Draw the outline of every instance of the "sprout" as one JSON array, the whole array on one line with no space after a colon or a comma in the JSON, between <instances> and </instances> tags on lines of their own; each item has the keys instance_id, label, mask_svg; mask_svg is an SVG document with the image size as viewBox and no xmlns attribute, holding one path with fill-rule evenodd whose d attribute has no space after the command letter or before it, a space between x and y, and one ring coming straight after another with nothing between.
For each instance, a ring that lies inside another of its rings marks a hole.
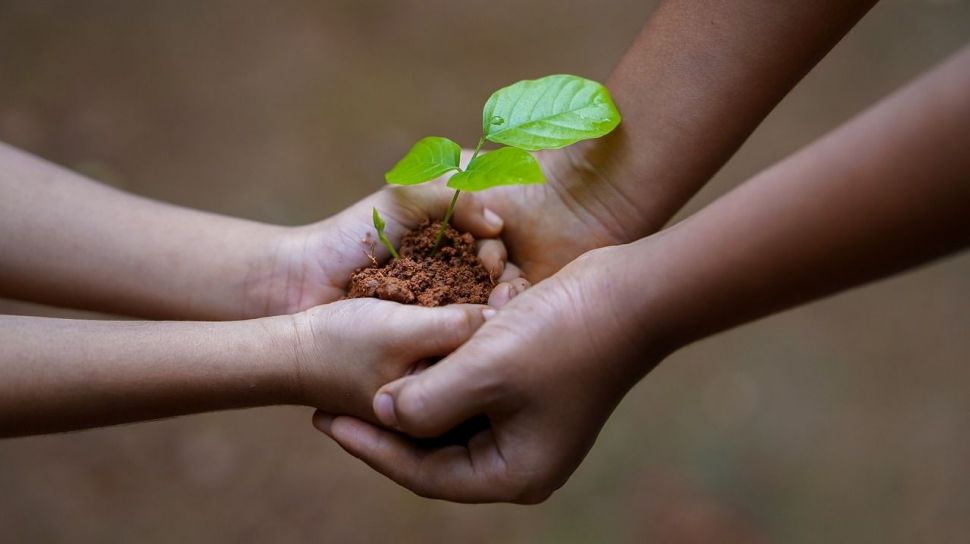
<instances>
[{"instance_id":1,"label":"sprout","mask_svg":"<svg viewBox=\"0 0 970 544\"><path fill-rule=\"evenodd\" d=\"M385 234L384 231L386 225L384 221L380 216L376 206L373 210L373 223L377 232L379 240L389 251L393 259L398 259L399 255Z\"/></svg>"},{"instance_id":2,"label":"sprout","mask_svg":"<svg viewBox=\"0 0 970 544\"><path fill-rule=\"evenodd\" d=\"M461 191L478 191L498 186L545 183L545 178L538 163L529 151L561 148L583 140L601 137L612 131L622 120L606 88L597 82L572 75L553 75L534 80L524 80L496 91L488 98L483 111L483 133L465 169L459 166L461 146L445 137L427 137L418 141L411 149L384 177L389 184L414 185L427 182L451 171L455 171L447 183L455 192L441 225L432 252L436 251L451 218ZM508 146L479 155L486 140ZM382 242L396 255L383 233L383 227L378 227L378 235ZM375 228L380 217L374 209Z\"/></svg>"}]
</instances>

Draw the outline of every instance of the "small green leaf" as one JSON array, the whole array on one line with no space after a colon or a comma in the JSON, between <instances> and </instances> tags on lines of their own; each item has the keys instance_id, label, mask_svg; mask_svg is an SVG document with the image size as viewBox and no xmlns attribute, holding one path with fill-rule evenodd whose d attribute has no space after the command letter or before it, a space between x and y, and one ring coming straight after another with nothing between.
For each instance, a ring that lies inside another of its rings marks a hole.
<instances>
[{"instance_id":1,"label":"small green leaf","mask_svg":"<svg viewBox=\"0 0 970 544\"><path fill-rule=\"evenodd\" d=\"M418 141L398 163L384 175L387 183L402 185L414 185L433 179L451 170L459 170L460 145L446 138L440 137L427 137Z\"/></svg>"},{"instance_id":2,"label":"small green leaf","mask_svg":"<svg viewBox=\"0 0 970 544\"><path fill-rule=\"evenodd\" d=\"M534 80L524 80L499 90L492 94L485 105L483 113L483 130L487 140L529 150L552 149L566 146L582 140L600 137L612 131L621 122L621 117L607 89L597 82L572 75L552 75Z\"/></svg>"},{"instance_id":3,"label":"small green leaf","mask_svg":"<svg viewBox=\"0 0 970 544\"><path fill-rule=\"evenodd\" d=\"M392 257L395 259L399 258L399 255L387 237L384 232L386 225L384 220L380 216L375 206L372 213L373 223L378 234L378 238L381 242L388 250Z\"/></svg>"},{"instance_id":4,"label":"small green leaf","mask_svg":"<svg viewBox=\"0 0 970 544\"><path fill-rule=\"evenodd\" d=\"M477 191L501 185L511 185L544 183L545 179L538 162L529 152L512 147L505 147L476 157L468 166L466 170L451 177L448 183L448 187L466 191Z\"/></svg>"},{"instance_id":5,"label":"small green leaf","mask_svg":"<svg viewBox=\"0 0 970 544\"><path fill-rule=\"evenodd\" d=\"M386 225L384 221L380 216L375 206L372 214L373 219L373 223L375 227L379 234L384 231Z\"/></svg>"}]
</instances>

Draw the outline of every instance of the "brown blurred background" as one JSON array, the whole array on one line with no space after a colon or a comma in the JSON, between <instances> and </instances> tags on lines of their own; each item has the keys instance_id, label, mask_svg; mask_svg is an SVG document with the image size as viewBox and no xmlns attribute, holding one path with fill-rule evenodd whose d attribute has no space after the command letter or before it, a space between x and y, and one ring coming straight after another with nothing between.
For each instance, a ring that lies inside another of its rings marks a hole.
<instances>
[{"instance_id":1,"label":"brown blurred background","mask_svg":"<svg viewBox=\"0 0 970 544\"><path fill-rule=\"evenodd\" d=\"M566 487L540 507L453 505L416 498L349 457L309 426L310 409L284 408L222 413L80 433L0 442L0 542L557 542L928 542L964 540L970 531L970 255L964 255L721 335L675 354L632 392L605 429L596 447ZM129 191L185 205L284 225L309 222L331 214L382 185L382 174L417 137L440 133L473 144L484 100L493 89L522 78L567 71L603 80L655 5L627 0L460 3L435 0L409 3L350 0L321 3L306 0L173 2L0 0L0 139ZM957 49L970 35L970 1L886 0L807 77L686 211L695 210L752 174L815 138ZM0 300L0 312L86 316Z\"/></svg>"}]
</instances>

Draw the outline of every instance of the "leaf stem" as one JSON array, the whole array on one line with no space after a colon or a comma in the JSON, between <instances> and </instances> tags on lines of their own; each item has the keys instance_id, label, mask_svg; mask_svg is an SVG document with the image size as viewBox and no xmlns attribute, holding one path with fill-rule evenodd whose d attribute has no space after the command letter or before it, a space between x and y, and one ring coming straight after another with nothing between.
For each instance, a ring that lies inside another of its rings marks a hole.
<instances>
[{"instance_id":1,"label":"leaf stem","mask_svg":"<svg viewBox=\"0 0 970 544\"><path fill-rule=\"evenodd\" d=\"M383 232L379 232L378 238L382 243L389 251L393 259L399 259L399 255L387 237Z\"/></svg>"},{"instance_id":2,"label":"leaf stem","mask_svg":"<svg viewBox=\"0 0 970 544\"><path fill-rule=\"evenodd\" d=\"M436 254L449 222L453 214L456 203L461 191L460 190L456 190L445 215L438 232L431 252L432 257Z\"/></svg>"},{"instance_id":3,"label":"leaf stem","mask_svg":"<svg viewBox=\"0 0 970 544\"><path fill-rule=\"evenodd\" d=\"M432 257L436 254L441 241L454 211L455 206L461 190L456 190L445 215L438 232L431 252ZM469 164L477 157L486 139L486 135L482 135L469 161Z\"/></svg>"},{"instance_id":4,"label":"leaf stem","mask_svg":"<svg viewBox=\"0 0 970 544\"><path fill-rule=\"evenodd\" d=\"M486 139L484 134L480 139L469 161L469 164L477 157ZM467 164L466 167L467 169Z\"/></svg>"}]
</instances>

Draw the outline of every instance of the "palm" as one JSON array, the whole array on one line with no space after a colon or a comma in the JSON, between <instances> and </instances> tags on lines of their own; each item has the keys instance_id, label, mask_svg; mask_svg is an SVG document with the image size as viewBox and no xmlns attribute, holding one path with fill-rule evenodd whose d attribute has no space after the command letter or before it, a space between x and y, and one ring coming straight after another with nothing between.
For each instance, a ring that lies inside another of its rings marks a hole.
<instances>
[{"instance_id":1,"label":"palm","mask_svg":"<svg viewBox=\"0 0 970 544\"><path fill-rule=\"evenodd\" d=\"M376 409L383 423L396 423L397 430L414 437L435 437L470 417L487 414L491 429L478 433L464 446L429 447L353 418L318 416L317 425L350 452L393 479L425 496L464 502L503 501L530 503L542 501L567 480L595 441L598 432L623 395L665 353L651 348L649 338L617 318L608 279L623 274L627 262L611 248L588 253L545 281L515 298L459 349L425 372L388 384L378 393L394 397L394 415L389 418L387 410Z\"/></svg>"},{"instance_id":2,"label":"palm","mask_svg":"<svg viewBox=\"0 0 970 544\"><path fill-rule=\"evenodd\" d=\"M438 220L444 215L453 192L439 184L415 188L386 188L372 194L332 217L310 225L286 230L278 238L268 257L247 282L247 314L252 315L275 315L292 313L338 300L345 296L350 275L357 269L369 265L374 258L380 261L387 258L387 250L377 242L371 215L372 207L379 209L387 224L385 233L396 246L404 234L427 220ZM454 219L455 225L479 237L495 235L495 231L483 226L480 209L471 196L459 202Z\"/></svg>"}]
</instances>

